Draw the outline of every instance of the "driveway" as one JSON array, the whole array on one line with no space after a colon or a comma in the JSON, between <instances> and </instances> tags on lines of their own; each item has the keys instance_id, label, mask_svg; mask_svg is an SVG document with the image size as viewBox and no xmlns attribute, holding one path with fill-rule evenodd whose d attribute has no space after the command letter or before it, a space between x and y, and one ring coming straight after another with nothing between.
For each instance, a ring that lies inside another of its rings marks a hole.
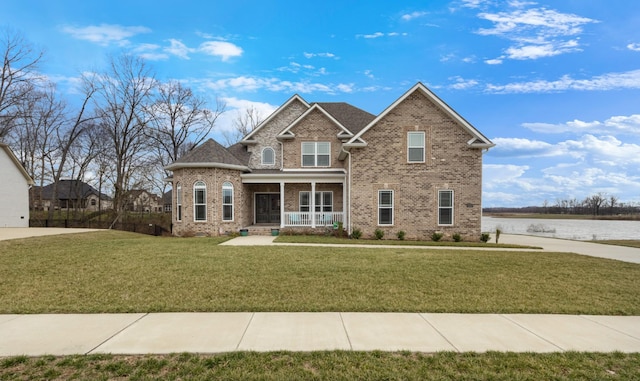
<instances>
[{"instance_id":1,"label":"driveway","mask_svg":"<svg viewBox=\"0 0 640 381\"><path fill-rule=\"evenodd\" d=\"M99 229L73 228L10 228L0 228L0 240L4 240L25 238L42 236L55 235L79 233L97 231L101 230Z\"/></svg>"}]
</instances>

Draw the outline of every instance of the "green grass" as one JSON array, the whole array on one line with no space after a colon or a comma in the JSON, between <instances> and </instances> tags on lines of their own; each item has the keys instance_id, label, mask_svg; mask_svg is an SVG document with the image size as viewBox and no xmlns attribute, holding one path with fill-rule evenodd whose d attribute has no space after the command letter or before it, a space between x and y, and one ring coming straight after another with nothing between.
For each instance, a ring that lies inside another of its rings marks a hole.
<instances>
[{"instance_id":1,"label":"green grass","mask_svg":"<svg viewBox=\"0 0 640 381\"><path fill-rule=\"evenodd\" d=\"M352 239L318 235L281 235L276 238L275 242L282 243L306 243L327 244L350 245L366 245L421 246L436 246L459 247L496 248L508 249L510 248L541 249L540 247L530 246L526 246L511 244L501 244L476 242L430 241L421 241L401 240L391 239L387 240L363 239Z\"/></svg>"},{"instance_id":2,"label":"green grass","mask_svg":"<svg viewBox=\"0 0 640 381\"><path fill-rule=\"evenodd\" d=\"M163 238L115 231L0 241L0 313L67 313L201 311L361 311L501 313L544 313L640 315L640 265L562 253L421 249L396 248L286 247L279 246L249 247L220 246L218 238Z\"/></svg>"},{"instance_id":3,"label":"green grass","mask_svg":"<svg viewBox=\"0 0 640 381\"><path fill-rule=\"evenodd\" d=\"M640 240L599 240L593 242L597 243L615 245L620 246L624 246L636 248L640 248Z\"/></svg>"},{"instance_id":4,"label":"green grass","mask_svg":"<svg viewBox=\"0 0 640 381\"><path fill-rule=\"evenodd\" d=\"M210 355L185 354L130 356L99 355L56 357L51 356L34 358L20 357L0 359L0 380L44 379L51 380L81 379L86 380L126 379L131 380L181 379L198 380L220 379L231 380L450 380L454 379L479 380L636 380L640 371L640 354L606 353L597 354L572 352L545 354L488 352L483 354L446 352L431 354L400 352L393 353L371 352L336 352L299 353L285 352L257 353L245 352Z\"/></svg>"}]
</instances>

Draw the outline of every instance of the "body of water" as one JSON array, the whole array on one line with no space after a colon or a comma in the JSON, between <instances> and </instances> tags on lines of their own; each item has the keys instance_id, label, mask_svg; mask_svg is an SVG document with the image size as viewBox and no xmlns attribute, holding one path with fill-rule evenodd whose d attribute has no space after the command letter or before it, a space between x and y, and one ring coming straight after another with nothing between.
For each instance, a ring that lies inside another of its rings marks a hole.
<instances>
[{"instance_id":1,"label":"body of water","mask_svg":"<svg viewBox=\"0 0 640 381\"><path fill-rule=\"evenodd\" d=\"M546 237L579 240L633 239L640 240L640 221L583 220L577 219L544 219L510 218L482 217L482 231L492 233L492 238L495 237L496 228L500 228L503 233L510 234L522 234L542 236Z\"/></svg>"}]
</instances>

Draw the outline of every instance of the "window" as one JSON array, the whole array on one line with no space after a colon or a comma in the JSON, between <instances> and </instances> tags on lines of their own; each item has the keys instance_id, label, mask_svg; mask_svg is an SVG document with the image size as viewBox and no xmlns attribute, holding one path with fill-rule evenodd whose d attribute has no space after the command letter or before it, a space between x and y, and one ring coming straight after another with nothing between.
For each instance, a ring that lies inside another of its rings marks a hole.
<instances>
[{"instance_id":1,"label":"window","mask_svg":"<svg viewBox=\"0 0 640 381\"><path fill-rule=\"evenodd\" d=\"M267 147L262 150L262 164L265 165L274 165L275 163L275 152L271 147Z\"/></svg>"},{"instance_id":2,"label":"window","mask_svg":"<svg viewBox=\"0 0 640 381\"><path fill-rule=\"evenodd\" d=\"M223 217L223 221L233 221L233 185L229 182L224 182L222 188L222 197Z\"/></svg>"},{"instance_id":3,"label":"window","mask_svg":"<svg viewBox=\"0 0 640 381\"><path fill-rule=\"evenodd\" d=\"M378 190L378 225L393 225L393 201L394 195L392 190Z\"/></svg>"},{"instance_id":4,"label":"window","mask_svg":"<svg viewBox=\"0 0 640 381\"><path fill-rule=\"evenodd\" d=\"M408 132L407 141L408 152L407 153L407 158L408 162L413 163L421 163L425 162L425 132Z\"/></svg>"},{"instance_id":5,"label":"window","mask_svg":"<svg viewBox=\"0 0 640 381\"><path fill-rule=\"evenodd\" d=\"M199 181L194 184L194 221L206 221L206 186L204 182Z\"/></svg>"},{"instance_id":6,"label":"window","mask_svg":"<svg viewBox=\"0 0 640 381\"><path fill-rule=\"evenodd\" d=\"M333 193L330 191L319 191L315 193L315 212L333 212ZM308 212L310 209L310 192L304 191L300 193L300 206L299 208L300 212Z\"/></svg>"},{"instance_id":7,"label":"window","mask_svg":"<svg viewBox=\"0 0 640 381\"><path fill-rule=\"evenodd\" d=\"M330 166L330 142L302 142L302 167L326 167Z\"/></svg>"},{"instance_id":8,"label":"window","mask_svg":"<svg viewBox=\"0 0 640 381\"><path fill-rule=\"evenodd\" d=\"M90 205L92 206L96 206L97 204L97 200L92 198L90 201Z\"/></svg>"},{"instance_id":9,"label":"window","mask_svg":"<svg viewBox=\"0 0 640 381\"><path fill-rule=\"evenodd\" d=\"M453 225L453 205L454 195L452 190L442 190L438 192L438 225Z\"/></svg>"},{"instance_id":10,"label":"window","mask_svg":"<svg viewBox=\"0 0 640 381\"><path fill-rule=\"evenodd\" d=\"M176 186L176 200L177 214L176 218L178 222L182 220L182 188L180 183L179 182Z\"/></svg>"}]
</instances>

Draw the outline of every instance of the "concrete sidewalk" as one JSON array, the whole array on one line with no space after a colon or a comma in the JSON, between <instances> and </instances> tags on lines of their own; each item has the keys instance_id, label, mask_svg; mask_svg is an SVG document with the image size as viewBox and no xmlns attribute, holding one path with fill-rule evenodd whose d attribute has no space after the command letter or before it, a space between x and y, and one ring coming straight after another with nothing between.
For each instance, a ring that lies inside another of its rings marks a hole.
<instances>
[{"instance_id":1,"label":"concrete sidewalk","mask_svg":"<svg viewBox=\"0 0 640 381\"><path fill-rule=\"evenodd\" d=\"M501 234L499 243L537 247L541 247L544 251L573 253L640 264L640 249L628 247L601 244L589 242L568 240L525 235ZM275 245L290 246L312 246L335 247L340 245L330 244L314 244L282 243L274 242L275 236L246 236L232 239L221 244L222 245L245 246ZM386 245L346 244L342 247L389 248L433 249L454 250L525 251L535 251L538 249L518 249L486 247L488 248L476 247L441 246L412 246L409 240L406 246Z\"/></svg>"},{"instance_id":2,"label":"concrete sidewalk","mask_svg":"<svg viewBox=\"0 0 640 381\"><path fill-rule=\"evenodd\" d=\"M460 352L473 351L551 352L572 351L607 352L640 352L640 317L501 314L376 313L304 313L184 313L57 315L0 315L0 356L26 355L31 356L105 353L120 354L156 354L181 352L210 353L237 351L309 351L342 350L367 351L375 350L390 351L405 350L423 352L452 351Z\"/></svg>"}]
</instances>

